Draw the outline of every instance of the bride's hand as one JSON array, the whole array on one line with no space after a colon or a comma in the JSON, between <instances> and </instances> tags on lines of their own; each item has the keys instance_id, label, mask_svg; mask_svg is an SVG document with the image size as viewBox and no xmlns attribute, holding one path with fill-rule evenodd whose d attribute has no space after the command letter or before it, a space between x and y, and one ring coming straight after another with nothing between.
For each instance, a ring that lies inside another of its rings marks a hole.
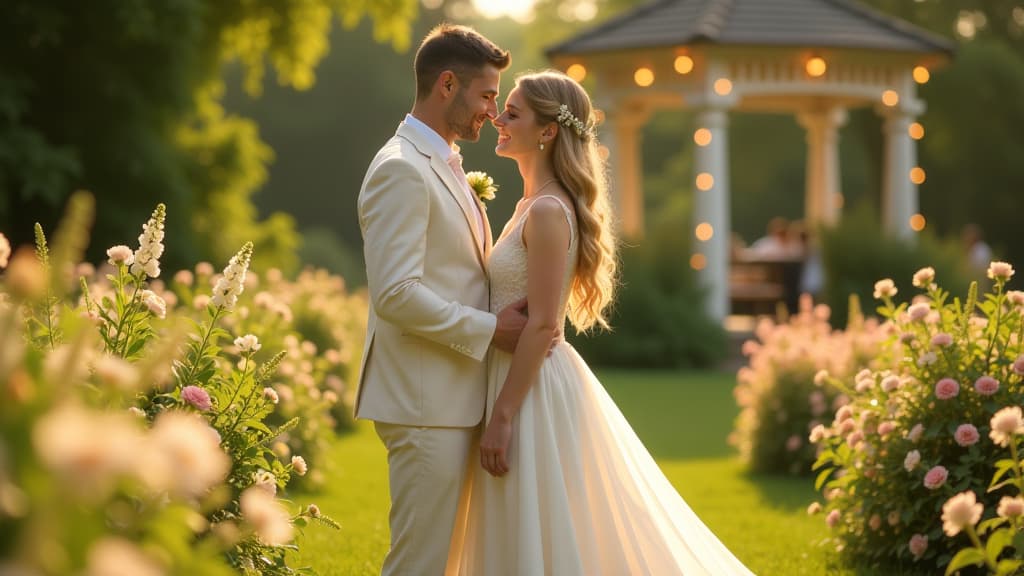
<instances>
[{"instance_id":1,"label":"bride's hand","mask_svg":"<svg viewBox=\"0 0 1024 576\"><path fill-rule=\"evenodd\" d=\"M482 467L493 476L500 477L506 474L509 470L507 458L512 432L511 420L502 419L495 415L488 424L480 442L480 451Z\"/></svg>"}]
</instances>

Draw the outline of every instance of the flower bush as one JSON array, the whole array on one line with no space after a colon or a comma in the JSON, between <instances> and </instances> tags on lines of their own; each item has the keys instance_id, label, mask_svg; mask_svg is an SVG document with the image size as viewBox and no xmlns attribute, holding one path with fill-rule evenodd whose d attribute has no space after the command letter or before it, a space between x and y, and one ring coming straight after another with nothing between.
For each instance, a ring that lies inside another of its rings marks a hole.
<instances>
[{"instance_id":1,"label":"flower bush","mask_svg":"<svg viewBox=\"0 0 1024 576\"><path fill-rule=\"evenodd\" d=\"M283 574L310 573L287 565L294 529L312 521L338 526L314 507L296 511L278 495L294 475L304 475L310 467L300 455L281 460L270 447L279 437L302 426L296 417L278 426L267 423L276 406L267 389L286 353L282 351L259 360L257 353L265 347L253 333L237 337L233 347L221 347L232 338L223 325L237 310L252 256L252 244L242 247L217 279L196 320L174 314L175 293L164 290L159 280L166 209L159 205L144 227L136 251L122 245L110 248L106 281L93 283L82 277L76 290L72 279L87 240L93 205L89 195L76 194L51 248L37 224L35 250L19 248L3 273L0 312L0 376L6 401L0 404L0 573L38 574L135 575L180 574Z\"/></svg>"},{"instance_id":2,"label":"flower bush","mask_svg":"<svg viewBox=\"0 0 1024 576\"><path fill-rule=\"evenodd\" d=\"M977 285L972 285L965 299L953 298L937 284L933 268L923 268L913 276L913 285L922 291L909 302L896 303L897 287L890 279L877 282L874 295L884 303L879 310L891 327L891 346L898 363L889 369L863 370L850 381L833 380L834 385L845 388L852 401L837 411L832 422L811 432L823 450L815 466L820 471L816 485L825 493L825 520L832 530L832 543L845 554L875 566L901 565L917 572L935 574L942 568L957 569L951 562L957 550L973 543L974 532L962 528L996 518L1003 497L1020 494L1001 480L1013 466L1002 459L1007 444L1019 434L1024 359L1022 351L1024 293L1005 289L1014 272L1010 265L995 261L988 270L993 288L979 299Z\"/></svg>"},{"instance_id":3,"label":"flower bush","mask_svg":"<svg viewBox=\"0 0 1024 576\"><path fill-rule=\"evenodd\" d=\"M808 474L817 454L815 445L807 440L810 431L827 420L829 414L849 400L836 389L825 384L827 374L840 378L852 376L860 366L884 361L881 355L883 336L876 319L864 319L855 303L851 305L852 312L847 330L833 330L829 322L830 309L824 305L813 306L810 297L801 298L799 312L787 321L777 323L768 319L761 320L755 331L756 339L744 342L743 353L749 357L749 365L739 369L734 395L741 410L729 439L739 450L744 463L753 471Z\"/></svg>"}]
</instances>

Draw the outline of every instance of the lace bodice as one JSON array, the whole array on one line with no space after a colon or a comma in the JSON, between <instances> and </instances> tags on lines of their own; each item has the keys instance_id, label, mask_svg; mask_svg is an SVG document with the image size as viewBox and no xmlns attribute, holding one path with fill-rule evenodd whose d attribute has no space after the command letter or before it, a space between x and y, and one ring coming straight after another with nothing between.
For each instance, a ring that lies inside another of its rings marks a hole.
<instances>
[{"instance_id":1,"label":"lace bodice","mask_svg":"<svg viewBox=\"0 0 1024 576\"><path fill-rule=\"evenodd\" d=\"M577 254L577 236L573 214L560 198L550 195L543 195L528 201L529 204L510 219L493 247L487 265L491 289L490 310L496 313L506 306L527 295L527 250L522 238L523 228L534 203L544 198L550 198L558 202L565 214L570 230L567 265L560 301L560 314L564 318L568 299L570 286L576 270Z\"/></svg>"}]
</instances>

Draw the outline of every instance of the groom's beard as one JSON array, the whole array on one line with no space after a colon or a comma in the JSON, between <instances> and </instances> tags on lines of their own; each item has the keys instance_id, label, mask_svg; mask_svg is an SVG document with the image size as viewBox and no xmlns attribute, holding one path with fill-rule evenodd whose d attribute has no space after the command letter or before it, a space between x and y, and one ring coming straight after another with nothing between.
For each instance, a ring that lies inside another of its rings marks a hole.
<instances>
[{"instance_id":1,"label":"groom's beard","mask_svg":"<svg viewBox=\"0 0 1024 576\"><path fill-rule=\"evenodd\" d=\"M465 99L464 92L460 91L457 98L449 109L446 120L449 127L458 139L473 142L479 140L481 127L484 123L476 124L476 115L472 113Z\"/></svg>"}]
</instances>

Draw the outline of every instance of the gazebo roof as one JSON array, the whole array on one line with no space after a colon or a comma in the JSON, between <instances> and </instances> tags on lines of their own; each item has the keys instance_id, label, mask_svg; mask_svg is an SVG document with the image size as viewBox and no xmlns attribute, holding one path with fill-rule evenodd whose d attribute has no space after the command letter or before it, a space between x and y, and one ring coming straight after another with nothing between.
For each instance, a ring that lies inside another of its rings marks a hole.
<instances>
[{"instance_id":1,"label":"gazebo roof","mask_svg":"<svg viewBox=\"0 0 1024 576\"><path fill-rule=\"evenodd\" d=\"M955 45L949 40L850 0L657 0L614 18L603 24L548 49L547 54L551 56L702 44L753 46L806 46L863 49L918 53L952 53Z\"/></svg>"}]
</instances>

